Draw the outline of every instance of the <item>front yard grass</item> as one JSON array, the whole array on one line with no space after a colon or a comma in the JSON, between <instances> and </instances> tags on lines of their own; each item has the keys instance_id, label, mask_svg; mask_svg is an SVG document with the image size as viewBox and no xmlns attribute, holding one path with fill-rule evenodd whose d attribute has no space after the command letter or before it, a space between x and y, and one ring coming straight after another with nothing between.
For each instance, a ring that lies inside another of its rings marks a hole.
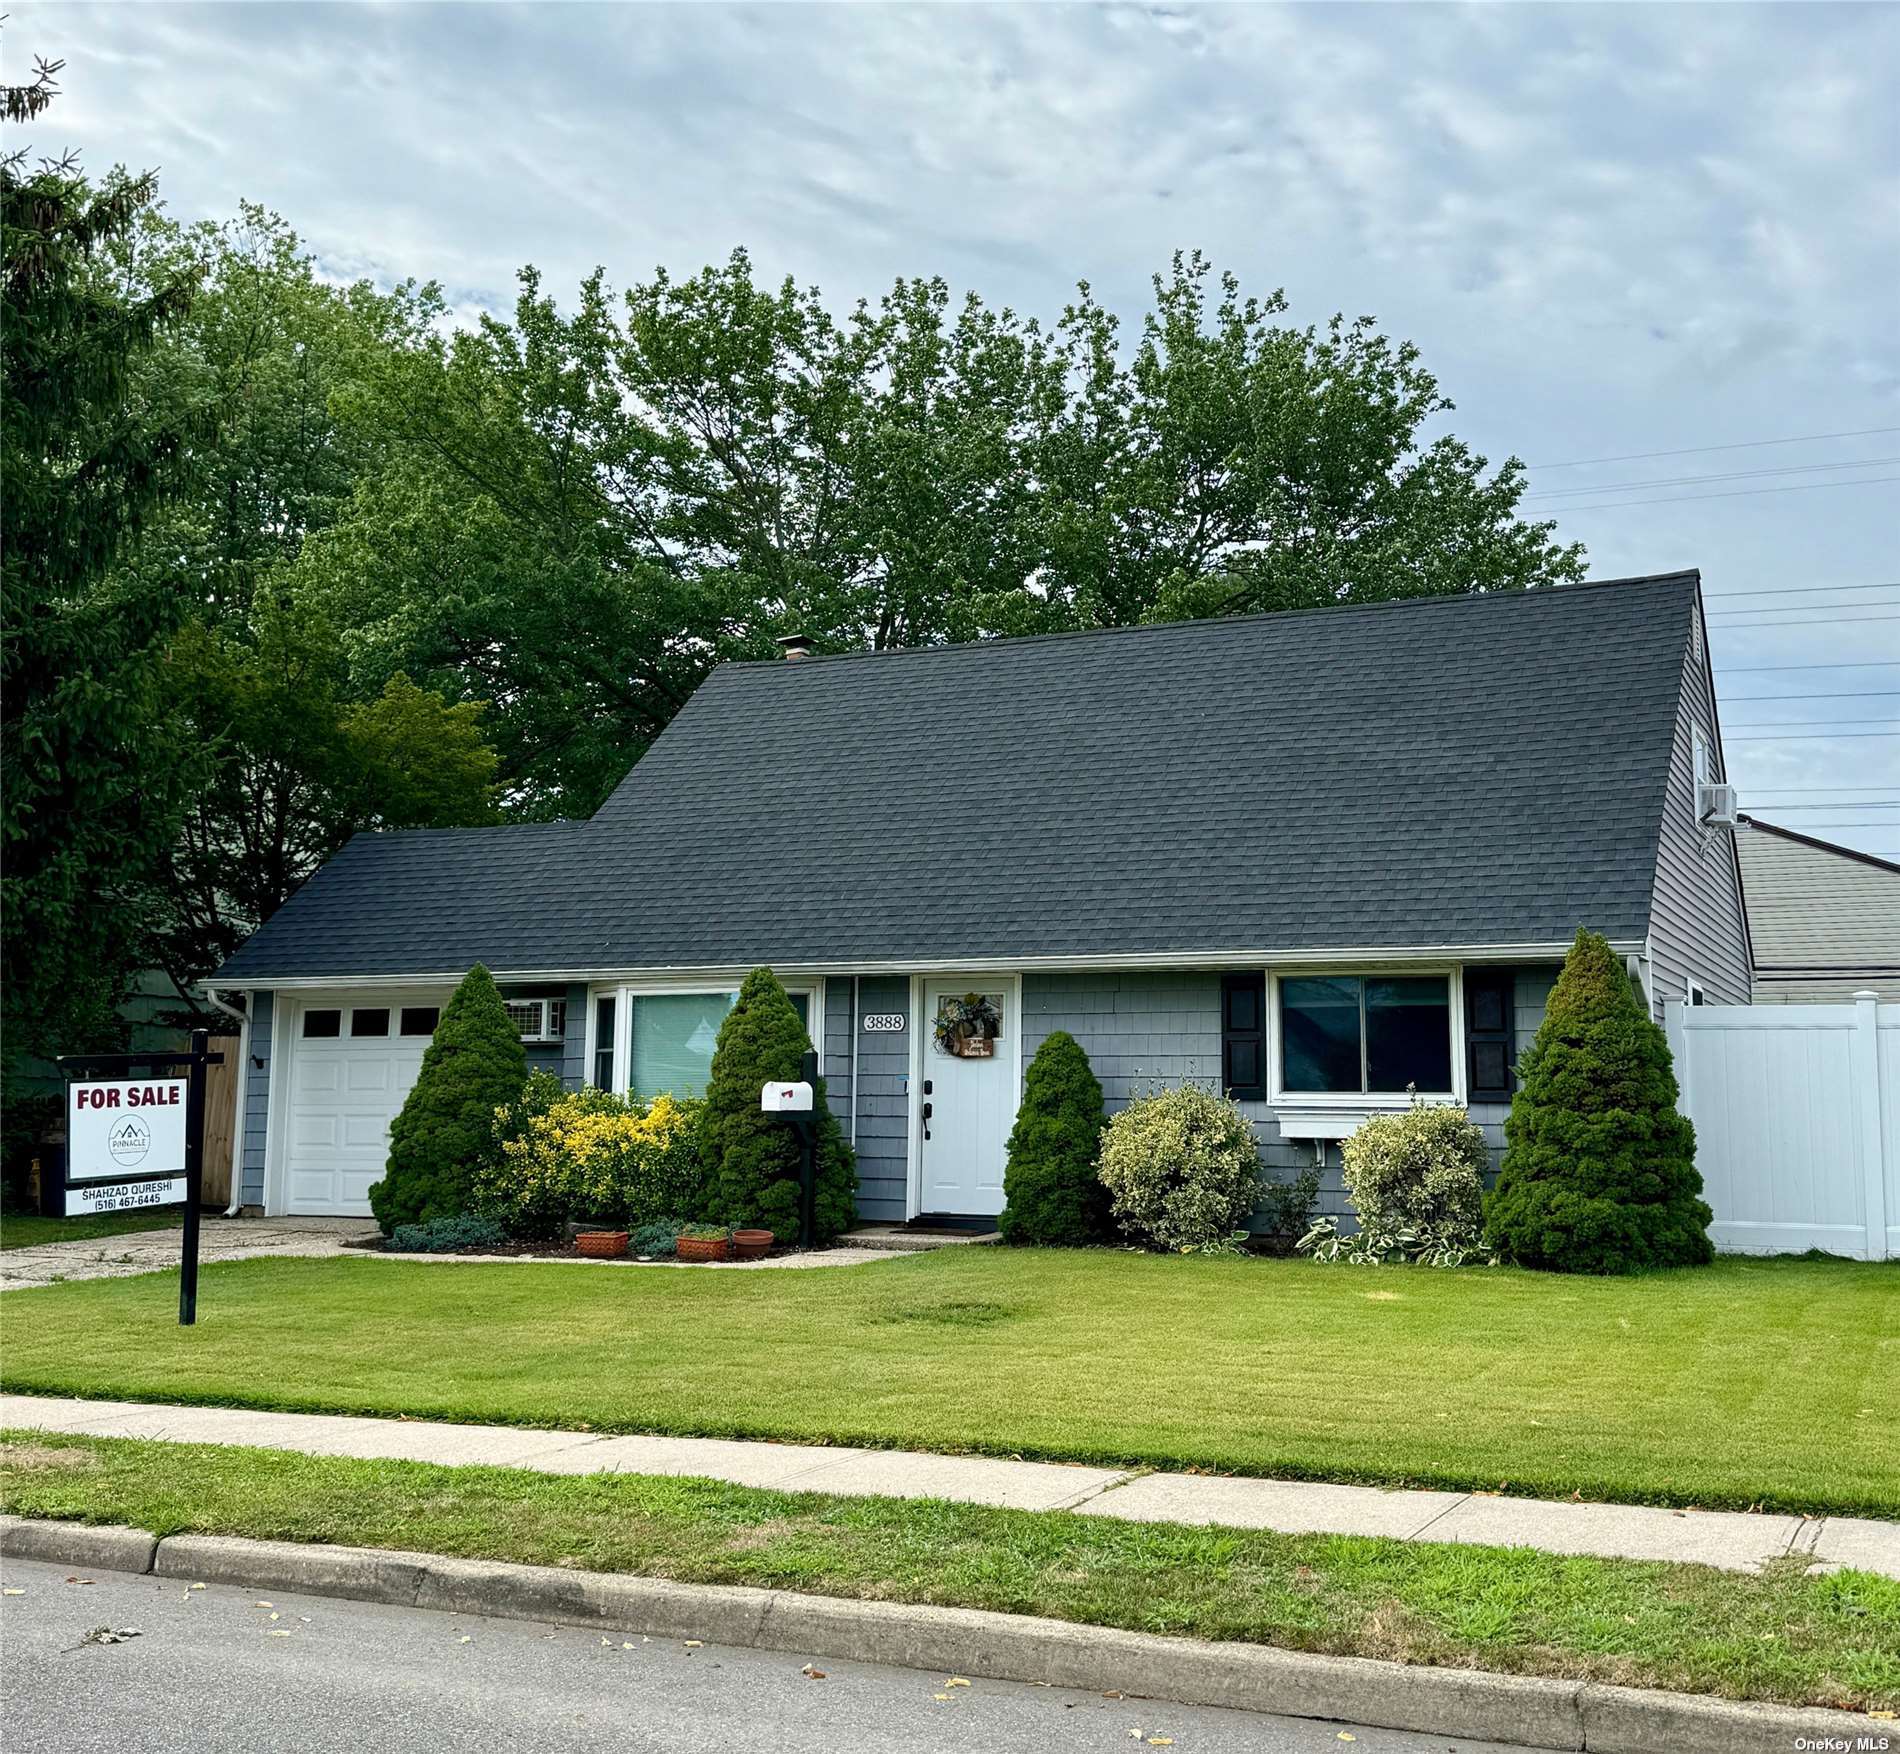
<instances>
[{"instance_id":1,"label":"front yard grass","mask_svg":"<svg viewBox=\"0 0 1900 1754\"><path fill-rule=\"evenodd\" d=\"M1521 1550L1119 1523L1067 1514L755 1490L702 1481L632 1476L549 1477L518 1470L308 1457L273 1451L14 1433L0 1448L0 1502L17 1514L131 1524L165 1535L192 1532L361 1545L1048 1616L1142 1631L1443 1665L1596 1680L1791 1703L1881 1709L1900 1703L1900 1582L1866 1574L1806 1575L1790 1560L1757 1577L1691 1566L1559 1557Z\"/></svg>"},{"instance_id":2,"label":"front yard grass","mask_svg":"<svg viewBox=\"0 0 1900 1754\"><path fill-rule=\"evenodd\" d=\"M268 1258L206 1268L195 1329L178 1328L170 1273L10 1291L0 1303L0 1371L16 1391L615 1430L872 1445L1686 1505L1900 1515L1900 1268L1821 1260L1725 1260L1710 1268L1607 1281L1494 1269L1441 1272L1077 1251L956 1248L843 1269L739 1271Z\"/></svg>"},{"instance_id":3,"label":"front yard grass","mask_svg":"<svg viewBox=\"0 0 1900 1754\"><path fill-rule=\"evenodd\" d=\"M71 1241L90 1241L122 1234L178 1227L182 1216L177 1209L136 1213L85 1215L68 1218L26 1214L0 1213L0 1251Z\"/></svg>"}]
</instances>

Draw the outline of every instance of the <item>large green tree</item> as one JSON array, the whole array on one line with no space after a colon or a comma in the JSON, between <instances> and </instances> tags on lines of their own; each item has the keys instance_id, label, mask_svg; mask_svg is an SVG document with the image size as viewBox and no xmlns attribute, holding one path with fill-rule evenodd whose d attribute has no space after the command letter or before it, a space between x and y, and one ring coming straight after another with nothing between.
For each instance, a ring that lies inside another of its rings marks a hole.
<instances>
[{"instance_id":1,"label":"large green tree","mask_svg":"<svg viewBox=\"0 0 1900 1754\"><path fill-rule=\"evenodd\" d=\"M325 619L305 605L275 602L266 593L244 615L214 628L191 627L179 639L173 658L176 710L206 752L207 770L163 864L165 923L155 935L156 958L181 984L214 968L354 833L362 829L464 826L495 820L495 753L482 738L481 702L451 704L397 672L372 699L354 698L341 643Z\"/></svg>"},{"instance_id":2,"label":"large green tree","mask_svg":"<svg viewBox=\"0 0 1900 1754\"><path fill-rule=\"evenodd\" d=\"M513 314L446 335L438 294L411 288L392 330L412 339L380 352L341 402L387 458L333 529L301 550L296 581L350 634L352 661L368 679L400 669L452 697L494 701L493 733L516 807L541 815L589 812L719 660L771 655L773 635L793 628L836 650L1549 583L1581 576L1582 554L1516 514L1524 475L1429 430L1451 407L1412 346L1387 339L1368 319L1290 328L1280 294L1251 300L1198 256L1173 261L1131 347L1086 287L1052 328L914 279L838 318L814 289L763 284L742 252L685 280L659 273L616 299L599 272L564 306L527 270Z\"/></svg>"},{"instance_id":3,"label":"large green tree","mask_svg":"<svg viewBox=\"0 0 1900 1754\"><path fill-rule=\"evenodd\" d=\"M96 272L100 257L131 233L156 196L154 176L116 173L94 186L68 158L29 165L25 148L0 161L0 466L5 476L0 508L0 835L5 1054L9 1086L25 1056L109 1043L118 1001L153 905L152 873L199 772L198 753L168 708L167 654L171 637L191 609L176 593L115 571L117 560L178 486L179 459L194 436L194 410L149 407L133 391L140 364L189 308L195 277L189 270L129 293ZM57 64L42 63L33 82L4 88L5 119L18 126L39 116L56 93Z\"/></svg>"}]
</instances>

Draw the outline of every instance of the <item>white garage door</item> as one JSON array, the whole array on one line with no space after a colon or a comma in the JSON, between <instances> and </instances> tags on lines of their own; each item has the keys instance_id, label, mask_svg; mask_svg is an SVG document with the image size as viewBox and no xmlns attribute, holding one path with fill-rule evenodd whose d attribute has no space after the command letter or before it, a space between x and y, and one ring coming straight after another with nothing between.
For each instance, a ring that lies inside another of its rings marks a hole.
<instances>
[{"instance_id":1,"label":"white garage door","mask_svg":"<svg viewBox=\"0 0 1900 1754\"><path fill-rule=\"evenodd\" d=\"M439 1015L440 998L423 1001L330 1004L318 999L300 1006L293 1020L285 1142L284 1211L298 1215L370 1216L368 1189L384 1175L390 1125L415 1081Z\"/></svg>"}]
</instances>

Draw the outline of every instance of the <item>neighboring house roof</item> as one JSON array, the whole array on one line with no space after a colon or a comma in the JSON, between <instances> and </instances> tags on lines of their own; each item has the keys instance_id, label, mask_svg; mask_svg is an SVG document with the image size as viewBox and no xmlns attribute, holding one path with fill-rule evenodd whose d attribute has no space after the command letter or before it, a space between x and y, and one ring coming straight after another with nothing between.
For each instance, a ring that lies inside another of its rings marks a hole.
<instances>
[{"instance_id":1,"label":"neighboring house roof","mask_svg":"<svg viewBox=\"0 0 1900 1754\"><path fill-rule=\"evenodd\" d=\"M1839 998L1869 987L1887 998L1900 998L1900 865L1751 817L1735 838L1752 941L1757 996L1816 1001Z\"/></svg>"},{"instance_id":2,"label":"neighboring house roof","mask_svg":"<svg viewBox=\"0 0 1900 1754\"><path fill-rule=\"evenodd\" d=\"M1560 945L1584 922L1622 942L1644 937L1697 579L1696 574L718 668L589 823L562 827L357 837L219 971L221 985L359 974L451 974L478 958L501 972L572 973L773 963L809 967L1396 947Z\"/></svg>"}]
</instances>

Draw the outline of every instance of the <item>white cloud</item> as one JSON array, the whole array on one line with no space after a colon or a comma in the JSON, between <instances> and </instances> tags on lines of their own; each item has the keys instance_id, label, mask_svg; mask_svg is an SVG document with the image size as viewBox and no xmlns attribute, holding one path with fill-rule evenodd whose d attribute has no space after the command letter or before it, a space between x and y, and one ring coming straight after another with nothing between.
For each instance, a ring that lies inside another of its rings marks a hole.
<instances>
[{"instance_id":1,"label":"white cloud","mask_svg":"<svg viewBox=\"0 0 1900 1754\"><path fill-rule=\"evenodd\" d=\"M333 272L439 278L459 310L508 307L515 267L532 260L562 292L598 263L622 284L660 264L685 273L745 242L765 272L819 285L840 307L904 274L938 272L1021 310L1053 316L1079 277L1128 314L1173 248L1202 246L1258 293L1285 284L1299 321L1364 310L1416 341L1459 405L1455 426L1488 454L1548 461L1900 423L1892 289L1900 280L1900 139L1884 73L1900 62L1900 9L1869 7L766 6L177 6L14 5L6 49L65 56L67 98L33 131L45 146L79 145L90 164L159 164L169 205L183 215L228 213L244 195L284 211ZM1900 577L1892 546L1900 490L1891 485L1652 506L1565 513L1601 575L1700 563L1712 592ZM1826 784L1842 764L1900 787L1900 739L1735 747L1737 772ZM1715 640L1724 664L1900 655L1897 621L1852 634L1736 628ZM1885 453L1849 445L1731 453L1538 476L1538 487ZM1844 685L1900 687L1899 669L1838 674Z\"/></svg>"}]
</instances>

